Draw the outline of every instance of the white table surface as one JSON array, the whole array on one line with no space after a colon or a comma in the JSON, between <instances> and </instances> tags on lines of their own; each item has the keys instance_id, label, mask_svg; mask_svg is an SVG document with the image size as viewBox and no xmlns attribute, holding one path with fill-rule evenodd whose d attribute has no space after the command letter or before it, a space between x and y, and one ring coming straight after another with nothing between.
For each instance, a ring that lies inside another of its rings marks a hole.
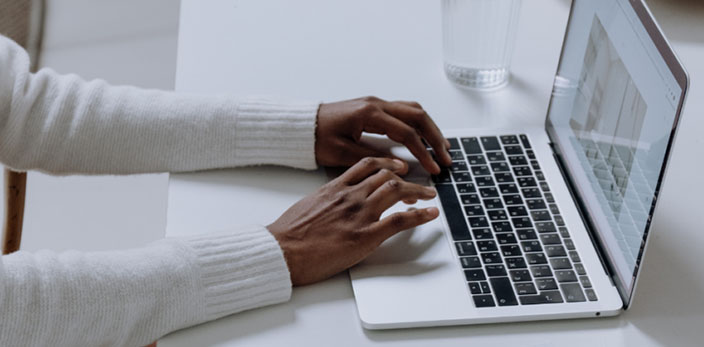
<instances>
[{"instance_id":1,"label":"white table surface","mask_svg":"<svg viewBox=\"0 0 704 347\"><path fill-rule=\"evenodd\" d=\"M443 76L441 58L440 5L438 0L366 0L344 1L318 0L182 0L176 90L183 91L245 95L274 95L325 101L331 101L372 94L388 99L418 100L443 128L543 124L570 4L569 0L530 0L524 2L510 85L495 93L480 93L458 90ZM691 88L654 225L653 232L633 308L614 318L381 331L366 331L360 326L348 276L344 273L322 283L294 289L291 302L250 311L171 334L160 341L158 346L272 346L276 345L335 346L478 346L504 344L508 346L592 346L701 345L704 338L704 271L699 267L704 236L699 225L704 188L697 182L704 168L699 149L703 147L704 105L704 5L695 1L661 1L651 4L656 15L691 75ZM172 175L170 180L167 236L185 235L250 223L268 224L293 203L326 181L323 173L264 167Z\"/></svg>"}]
</instances>

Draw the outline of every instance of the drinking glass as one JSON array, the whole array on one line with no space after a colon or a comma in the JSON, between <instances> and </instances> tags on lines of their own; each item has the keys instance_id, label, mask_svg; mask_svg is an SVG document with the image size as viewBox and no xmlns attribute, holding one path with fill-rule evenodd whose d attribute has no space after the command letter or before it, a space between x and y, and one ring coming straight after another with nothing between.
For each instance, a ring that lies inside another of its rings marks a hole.
<instances>
[{"instance_id":1,"label":"drinking glass","mask_svg":"<svg viewBox=\"0 0 704 347\"><path fill-rule=\"evenodd\" d=\"M507 84L509 80L509 70L515 39L521 4L521 0L442 0L442 10L444 69L446 76L459 86L473 89L488 90L497 89Z\"/></svg>"}]
</instances>

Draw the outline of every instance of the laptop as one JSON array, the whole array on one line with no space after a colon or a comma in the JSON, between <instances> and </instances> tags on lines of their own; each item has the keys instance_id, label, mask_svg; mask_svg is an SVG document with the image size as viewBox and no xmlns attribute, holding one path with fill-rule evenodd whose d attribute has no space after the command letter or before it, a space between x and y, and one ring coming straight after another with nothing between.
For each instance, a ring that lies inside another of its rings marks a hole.
<instances>
[{"instance_id":1,"label":"laptop","mask_svg":"<svg viewBox=\"0 0 704 347\"><path fill-rule=\"evenodd\" d=\"M441 217L412 231L403 232L386 241L371 256L350 271L359 316L365 329L381 329L611 316L628 308L632 302L656 207L688 85L687 74L642 0L574 0L572 7L544 127L515 129L472 129L444 131L452 144L453 166L426 182L437 188L437 199L417 203L416 207L439 206ZM409 208L400 202L389 213Z\"/></svg>"}]
</instances>

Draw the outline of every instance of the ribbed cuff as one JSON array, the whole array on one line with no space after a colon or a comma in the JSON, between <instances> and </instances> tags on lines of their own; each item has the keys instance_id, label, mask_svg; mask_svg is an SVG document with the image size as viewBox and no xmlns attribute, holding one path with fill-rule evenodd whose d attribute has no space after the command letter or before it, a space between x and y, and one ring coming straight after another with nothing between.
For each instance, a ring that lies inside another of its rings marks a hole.
<instances>
[{"instance_id":1,"label":"ribbed cuff","mask_svg":"<svg viewBox=\"0 0 704 347\"><path fill-rule=\"evenodd\" d=\"M249 226L231 232L210 234L183 239L194 251L200 268L205 301L206 321L215 319L249 309L282 302L290 299L292 286L287 265L280 246L271 233L264 226Z\"/></svg>"},{"instance_id":2,"label":"ribbed cuff","mask_svg":"<svg viewBox=\"0 0 704 347\"><path fill-rule=\"evenodd\" d=\"M315 156L315 132L316 120L319 103L284 103L261 99L247 99L239 105L236 128L236 155L239 162L245 165L256 164L269 164L282 165L304 169L313 169L317 168Z\"/></svg>"}]
</instances>

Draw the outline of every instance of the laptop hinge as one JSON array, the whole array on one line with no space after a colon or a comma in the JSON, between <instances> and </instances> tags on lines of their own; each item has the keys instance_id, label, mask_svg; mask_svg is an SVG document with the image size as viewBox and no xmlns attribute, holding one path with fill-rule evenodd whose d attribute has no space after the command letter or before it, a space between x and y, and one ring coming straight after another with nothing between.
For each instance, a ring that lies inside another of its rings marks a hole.
<instances>
[{"instance_id":1,"label":"laptop hinge","mask_svg":"<svg viewBox=\"0 0 704 347\"><path fill-rule=\"evenodd\" d=\"M577 205L579 214L587 231L591 241L595 249L603 268L611 282L613 286L616 286L615 282L613 278L614 271L606 260L604 250L599 241L595 229L590 221L585 214L586 208L581 198L576 193L574 184L570 177L567 175L565 167L560 155L556 151L554 143L551 140L549 144L551 146L553 155L562 176L567 185L570 194Z\"/></svg>"}]
</instances>

